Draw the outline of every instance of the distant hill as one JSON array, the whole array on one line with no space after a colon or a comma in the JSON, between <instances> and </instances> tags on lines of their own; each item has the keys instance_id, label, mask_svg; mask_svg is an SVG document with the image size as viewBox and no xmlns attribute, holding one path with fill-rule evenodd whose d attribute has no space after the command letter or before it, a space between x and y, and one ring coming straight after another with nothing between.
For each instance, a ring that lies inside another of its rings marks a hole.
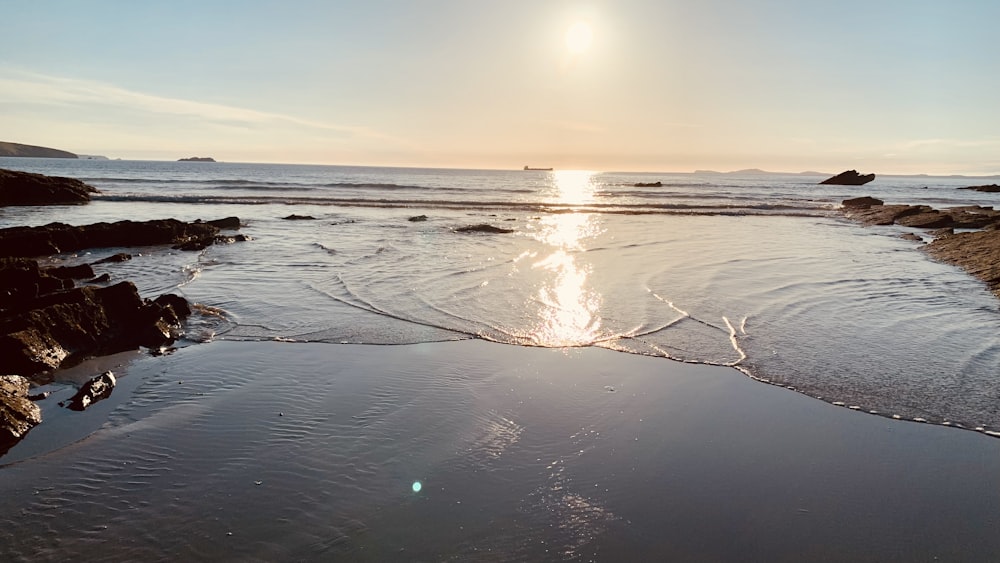
<instances>
[{"instance_id":1,"label":"distant hill","mask_svg":"<svg viewBox=\"0 0 1000 563\"><path fill-rule=\"evenodd\" d=\"M23 157L46 158L68 158L75 159L79 157L76 154L61 150L44 147L8 142L0 142L0 157Z\"/></svg>"}]
</instances>

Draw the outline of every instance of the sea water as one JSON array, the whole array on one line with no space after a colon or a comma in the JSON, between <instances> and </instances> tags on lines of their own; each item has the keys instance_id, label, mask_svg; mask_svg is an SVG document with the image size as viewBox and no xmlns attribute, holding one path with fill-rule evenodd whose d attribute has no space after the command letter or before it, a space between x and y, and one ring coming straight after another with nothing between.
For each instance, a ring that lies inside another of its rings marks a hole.
<instances>
[{"instance_id":1,"label":"sea water","mask_svg":"<svg viewBox=\"0 0 1000 563\"><path fill-rule=\"evenodd\" d=\"M187 342L260 339L337 344L403 344L470 339L537 347L597 347L677 361L730 366L753 377L860 410L975 428L1000 429L1000 309L984 285L959 269L930 260L917 243L901 239L902 227L864 227L844 219L837 210L842 199L870 194L891 202L939 206L992 204L997 195L957 189L983 180L948 177L881 177L862 187L820 185L818 175L468 170L184 162L0 159L0 167L79 178L100 189L89 205L0 208L0 226L167 218L190 220L239 216L251 241L187 253L163 247L134 249L132 261L106 267L113 280L132 279L145 297L175 292L202 306L187 326ZM53 259L57 263L87 262L122 249L94 249ZM510 232L464 232L459 229L483 224Z\"/></svg>"}]
</instances>

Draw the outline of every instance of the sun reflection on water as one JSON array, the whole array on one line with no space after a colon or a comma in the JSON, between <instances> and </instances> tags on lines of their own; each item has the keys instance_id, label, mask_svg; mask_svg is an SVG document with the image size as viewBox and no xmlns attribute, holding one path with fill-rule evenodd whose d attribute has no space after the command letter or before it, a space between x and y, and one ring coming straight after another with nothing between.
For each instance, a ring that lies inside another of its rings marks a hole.
<instances>
[{"instance_id":1,"label":"sun reflection on water","mask_svg":"<svg viewBox=\"0 0 1000 563\"><path fill-rule=\"evenodd\" d=\"M540 258L531 265L533 269L547 272L533 297L536 303L538 324L530 332L529 337L535 345L557 347L590 345L601 338L602 319L600 313L603 297L590 285L591 265L582 263L587 241L602 233L598 213L562 213L541 217L534 233L535 239L551 248L551 252L539 253ZM557 190L556 199L560 203L580 204L590 202L594 196L593 173L581 171L560 171L553 174Z\"/></svg>"},{"instance_id":2,"label":"sun reflection on water","mask_svg":"<svg viewBox=\"0 0 1000 563\"><path fill-rule=\"evenodd\" d=\"M596 174L592 171L572 170L560 170L552 173L554 192L553 203L570 204L584 204L593 202L596 189L594 183Z\"/></svg>"}]
</instances>

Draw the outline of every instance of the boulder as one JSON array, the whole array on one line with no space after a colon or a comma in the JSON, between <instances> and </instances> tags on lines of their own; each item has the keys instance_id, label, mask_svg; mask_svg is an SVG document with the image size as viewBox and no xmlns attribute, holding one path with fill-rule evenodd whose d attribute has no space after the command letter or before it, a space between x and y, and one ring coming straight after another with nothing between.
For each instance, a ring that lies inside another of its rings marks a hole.
<instances>
[{"instance_id":1,"label":"boulder","mask_svg":"<svg viewBox=\"0 0 1000 563\"><path fill-rule=\"evenodd\" d=\"M179 296L162 296L154 301L142 300L132 282L121 282L108 287L81 287L38 295L36 290L16 288L16 292L26 295L13 306L0 310L0 355L7 371L28 376L60 367L69 366L86 357L108 354L141 347L158 348L171 343L179 336L181 320L190 314L190 307Z\"/></svg>"},{"instance_id":2,"label":"boulder","mask_svg":"<svg viewBox=\"0 0 1000 563\"><path fill-rule=\"evenodd\" d=\"M513 233L514 229L508 229L486 224L478 224L476 225L472 225L456 228L455 231L465 233L473 232L490 233Z\"/></svg>"},{"instance_id":3,"label":"boulder","mask_svg":"<svg viewBox=\"0 0 1000 563\"><path fill-rule=\"evenodd\" d=\"M842 205L843 207L856 208L868 208L874 206L880 206L884 204L884 201L870 196L860 197L843 200Z\"/></svg>"},{"instance_id":4,"label":"boulder","mask_svg":"<svg viewBox=\"0 0 1000 563\"><path fill-rule=\"evenodd\" d=\"M62 266L44 269L43 272L47 275L62 279L82 279L93 278L95 274L90 264L81 264L76 266Z\"/></svg>"},{"instance_id":5,"label":"boulder","mask_svg":"<svg viewBox=\"0 0 1000 563\"><path fill-rule=\"evenodd\" d=\"M282 218L282 219L287 220L316 220L316 218L312 216L308 215L303 215L291 214Z\"/></svg>"},{"instance_id":6,"label":"boulder","mask_svg":"<svg viewBox=\"0 0 1000 563\"><path fill-rule=\"evenodd\" d=\"M29 430L42 421L41 411L39 407L27 397L30 385L26 378L16 375L0 375L0 455L4 454L27 434Z\"/></svg>"},{"instance_id":7,"label":"boulder","mask_svg":"<svg viewBox=\"0 0 1000 563\"><path fill-rule=\"evenodd\" d=\"M423 222L428 220L428 217L425 215L419 215L417 216L413 216L408 218L408 221L413 222Z\"/></svg>"},{"instance_id":8,"label":"boulder","mask_svg":"<svg viewBox=\"0 0 1000 563\"><path fill-rule=\"evenodd\" d=\"M224 230L236 230L240 229L241 225L240 219L237 217L227 217L222 219L206 221L207 224L211 225Z\"/></svg>"},{"instance_id":9,"label":"boulder","mask_svg":"<svg viewBox=\"0 0 1000 563\"><path fill-rule=\"evenodd\" d=\"M50 205L81 204L89 202L91 193L98 193L97 189L79 180L10 170L0 169L0 206Z\"/></svg>"},{"instance_id":10,"label":"boulder","mask_svg":"<svg viewBox=\"0 0 1000 563\"><path fill-rule=\"evenodd\" d=\"M1000 192L1000 185L994 184L989 185L984 185L964 187L957 188L963 190L971 190L983 192Z\"/></svg>"},{"instance_id":11,"label":"boulder","mask_svg":"<svg viewBox=\"0 0 1000 563\"><path fill-rule=\"evenodd\" d=\"M107 371L88 380L69 401L67 401L65 406L71 410L82 411L91 405L110 396L116 384L116 379L112 371Z\"/></svg>"},{"instance_id":12,"label":"boulder","mask_svg":"<svg viewBox=\"0 0 1000 563\"><path fill-rule=\"evenodd\" d=\"M825 180L819 183L822 184L846 185L857 186L867 184L875 179L875 174L860 175L856 170L848 170Z\"/></svg>"},{"instance_id":13,"label":"boulder","mask_svg":"<svg viewBox=\"0 0 1000 563\"><path fill-rule=\"evenodd\" d=\"M642 182L638 182L634 184L634 187L662 187L662 183L661 181L658 181L654 182L650 182L646 183Z\"/></svg>"}]
</instances>

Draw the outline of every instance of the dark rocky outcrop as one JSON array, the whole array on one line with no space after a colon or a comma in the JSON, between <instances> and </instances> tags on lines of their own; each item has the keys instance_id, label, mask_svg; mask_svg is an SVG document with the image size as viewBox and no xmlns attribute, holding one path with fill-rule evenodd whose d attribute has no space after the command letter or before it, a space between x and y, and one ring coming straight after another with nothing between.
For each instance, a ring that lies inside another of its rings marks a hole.
<instances>
[{"instance_id":1,"label":"dark rocky outcrop","mask_svg":"<svg viewBox=\"0 0 1000 563\"><path fill-rule=\"evenodd\" d=\"M991 193L996 192L1000 192L1000 185L994 184L986 185L963 187L957 189L964 190L970 190L982 192L989 192Z\"/></svg>"},{"instance_id":2,"label":"dark rocky outcrop","mask_svg":"<svg viewBox=\"0 0 1000 563\"><path fill-rule=\"evenodd\" d=\"M885 201L869 196L847 199L842 202L842 205L847 208L868 208L872 206L882 206Z\"/></svg>"},{"instance_id":3,"label":"dark rocky outcrop","mask_svg":"<svg viewBox=\"0 0 1000 563\"><path fill-rule=\"evenodd\" d=\"M662 187L662 182L660 181L655 181L657 182L652 182L648 183L638 182L634 184L634 187Z\"/></svg>"},{"instance_id":4,"label":"dark rocky outcrop","mask_svg":"<svg viewBox=\"0 0 1000 563\"><path fill-rule=\"evenodd\" d=\"M0 375L0 456L5 453L25 436L31 429L42 421L41 411L39 407L28 398L30 384L26 378L16 375Z\"/></svg>"},{"instance_id":5,"label":"dark rocky outcrop","mask_svg":"<svg viewBox=\"0 0 1000 563\"><path fill-rule=\"evenodd\" d=\"M956 228L967 229L981 229L1000 222L1000 212L991 207L975 206L956 207L937 210L925 205L884 205L876 198L857 198L843 201L843 210L846 215L867 225L889 225L896 224L909 227L928 229ZM858 200L869 200L876 203L865 205L857 204Z\"/></svg>"},{"instance_id":6,"label":"dark rocky outcrop","mask_svg":"<svg viewBox=\"0 0 1000 563\"><path fill-rule=\"evenodd\" d=\"M67 151L45 147L8 142L0 142L0 157L50 158L62 158L75 159L79 156Z\"/></svg>"},{"instance_id":7,"label":"dark rocky outcrop","mask_svg":"<svg viewBox=\"0 0 1000 563\"><path fill-rule=\"evenodd\" d=\"M205 221L205 223L216 227L222 230L237 230L241 228L241 220L237 217L233 216L221 219ZM195 223L201 222L200 219L199 221L195 221Z\"/></svg>"},{"instance_id":8,"label":"dark rocky outcrop","mask_svg":"<svg viewBox=\"0 0 1000 563\"><path fill-rule=\"evenodd\" d=\"M1000 298L1000 230L986 230L982 231L959 233L937 238L924 248L932 256L939 260L962 267L972 275L984 281L992 292Z\"/></svg>"},{"instance_id":9,"label":"dark rocky outcrop","mask_svg":"<svg viewBox=\"0 0 1000 563\"><path fill-rule=\"evenodd\" d=\"M107 371L92 378L82 385L75 395L68 401L64 405L71 410L82 411L91 405L110 396L117 382L113 372Z\"/></svg>"},{"instance_id":10,"label":"dark rocky outcrop","mask_svg":"<svg viewBox=\"0 0 1000 563\"><path fill-rule=\"evenodd\" d=\"M282 219L287 220L316 220L316 218L312 216L308 215L303 215L291 214L282 218Z\"/></svg>"},{"instance_id":11,"label":"dark rocky outcrop","mask_svg":"<svg viewBox=\"0 0 1000 563\"><path fill-rule=\"evenodd\" d=\"M419 215L417 216L413 216L408 218L408 221L413 222L423 222L428 220L428 217L425 215Z\"/></svg>"},{"instance_id":12,"label":"dark rocky outcrop","mask_svg":"<svg viewBox=\"0 0 1000 563\"><path fill-rule=\"evenodd\" d=\"M0 311L0 353L5 371L29 376L60 367L70 366L87 357L103 355L142 347L157 348L171 344L180 333L181 321L191 310L186 307L175 307L172 302L161 298L155 301L142 300L132 282L121 282L108 287L83 287L55 291L19 301ZM30 294L32 290L28 289L22 293Z\"/></svg>"},{"instance_id":13,"label":"dark rocky outcrop","mask_svg":"<svg viewBox=\"0 0 1000 563\"><path fill-rule=\"evenodd\" d=\"M185 158L178 159L179 162L216 162L214 158L210 157L189 157Z\"/></svg>"},{"instance_id":14,"label":"dark rocky outcrop","mask_svg":"<svg viewBox=\"0 0 1000 563\"><path fill-rule=\"evenodd\" d=\"M961 267L974 276L984 281L992 292L1000 298L1000 212L988 206L964 206L937 210L925 205L889 205L873 204L865 206L847 205L851 200L845 200L843 210L846 215L867 225L899 225L930 230L935 239L922 248L936 259ZM918 234L906 233L904 237L913 240L922 240ZM979 231L955 233L953 229L984 229Z\"/></svg>"},{"instance_id":15,"label":"dark rocky outcrop","mask_svg":"<svg viewBox=\"0 0 1000 563\"><path fill-rule=\"evenodd\" d=\"M476 225L472 225L456 228L455 231L465 233L475 232L486 233L495 233L499 234L508 233L513 233L514 229L509 229L498 227L488 224L478 224Z\"/></svg>"},{"instance_id":16,"label":"dark rocky outcrop","mask_svg":"<svg viewBox=\"0 0 1000 563\"><path fill-rule=\"evenodd\" d=\"M89 248L104 248L161 245L166 244L183 245L196 240L211 244L220 229L208 223L185 223L172 218L140 222L122 221L111 223L99 223L82 226L73 226L61 223L53 223L39 227L12 227L0 230L0 256L11 256L30 257L77 251Z\"/></svg>"},{"instance_id":17,"label":"dark rocky outcrop","mask_svg":"<svg viewBox=\"0 0 1000 563\"><path fill-rule=\"evenodd\" d=\"M867 184L875 179L875 174L868 174L864 175L860 174L855 170L848 170L823 181L819 184L825 184L844 185L857 186Z\"/></svg>"},{"instance_id":18,"label":"dark rocky outcrop","mask_svg":"<svg viewBox=\"0 0 1000 563\"><path fill-rule=\"evenodd\" d=\"M53 205L76 204L83 204L90 201L90 194L99 192L96 188L88 185L79 180L10 170L0 169L0 206Z\"/></svg>"}]
</instances>

